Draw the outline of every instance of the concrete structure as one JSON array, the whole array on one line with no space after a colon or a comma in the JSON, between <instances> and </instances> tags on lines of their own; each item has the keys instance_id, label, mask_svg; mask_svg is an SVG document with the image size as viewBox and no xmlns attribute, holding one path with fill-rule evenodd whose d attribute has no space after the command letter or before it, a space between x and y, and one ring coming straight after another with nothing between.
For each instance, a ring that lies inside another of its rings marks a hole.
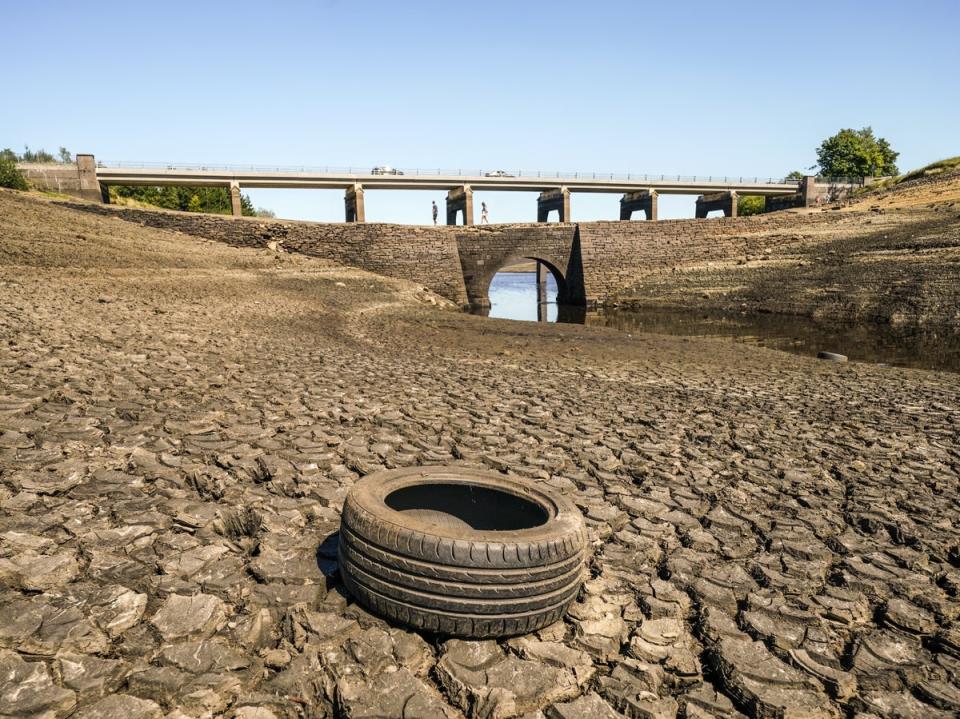
<instances>
[{"instance_id":1,"label":"concrete structure","mask_svg":"<svg viewBox=\"0 0 960 719\"><path fill-rule=\"evenodd\" d=\"M82 155L76 155L76 161L71 163L18 163L18 168L23 172L32 187L82 198L86 200L108 202L107 188L99 184L96 172L96 165L93 155Z\"/></svg>"},{"instance_id":2,"label":"concrete structure","mask_svg":"<svg viewBox=\"0 0 960 719\"><path fill-rule=\"evenodd\" d=\"M238 182L231 182L229 188L230 194L232 215L236 217L242 216L242 202L240 186Z\"/></svg>"},{"instance_id":3,"label":"concrete structure","mask_svg":"<svg viewBox=\"0 0 960 719\"><path fill-rule=\"evenodd\" d=\"M657 221L657 202L658 194L656 190L648 189L624 194L620 201L620 220L626 221L631 219L634 212L639 211L644 212L646 220L651 221Z\"/></svg>"},{"instance_id":4,"label":"concrete structure","mask_svg":"<svg viewBox=\"0 0 960 719\"><path fill-rule=\"evenodd\" d=\"M76 156L76 161L79 183L79 190L80 196L87 200L98 201L102 201L105 195L106 189L101 187L98 181L95 159L93 155L89 154L81 154ZM109 199L108 193L106 196Z\"/></svg>"},{"instance_id":5,"label":"concrete structure","mask_svg":"<svg viewBox=\"0 0 960 719\"><path fill-rule=\"evenodd\" d=\"M347 188L345 192L345 218L346 222L365 222L364 190L361 185L357 184Z\"/></svg>"},{"instance_id":6,"label":"concrete structure","mask_svg":"<svg viewBox=\"0 0 960 719\"><path fill-rule=\"evenodd\" d=\"M144 225L170 229L239 246L262 247L274 241L287 250L320 257L392 277L410 280L428 288L462 306L489 307L488 289L495 274L505 266L528 260L539 261L538 278L545 285L545 273L549 271L557 282L559 303L592 307L615 299L619 292L653 272L754 255L783 241L781 227L796 233L801 228L835 220L833 213L771 214L709 222L694 220L670 220L655 222L600 222L454 226L412 226L385 224L337 223L324 224L150 210L92 204L76 205L80 208L126 219Z\"/></svg>"},{"instance_id":7,"label":"concrete structure","mask_svg":"<svg viewBox=\"0 0 960 719\"><path fill-rule=\"evenodd\" d=\"M196 186L219 186L233 188L297 188L344 189L347 222L364 222L362 197L364 189L414 189L447 191L447 224L456 224L458 214L462 213L464 225L473 225L473 191L523 191L539 193L537 215L538 221L544 222L552 211L557 211L561 222L571 222L570 195L575 192L622 194L620 219L628 219L634 211L642 210L648 220L657 220L657 197L661 194L707 195L719 192L732 192L769 197L796 196L801 188L798 180L631 175L620 175L589 173L520 173L513 175L500 172L458 174L419 170L382 173L329 170L322 172L244 169L97 166L96 171L99 185Z\"/></svg>"},{"instance_id":8,"label":"concrete structure","mask_svg":"<svg viewBox=\"0 0 960 719\"><path fill-rule=\"evenodd\" d=\"M446 225L457 225L457 214L462 212L463 220L463 225L473 225L473 189L468 185L451 189L448 193L446 199Z\"/></svg>"},{"instance_id":9,"label":"concrete structure","mask_svg":"<svg viewBox=\"0 0 960 719\"><path fill-rule=\"evenodd\" d=\"M636 211L643 211L647 220L657 220L657 197L662 194L696 194L702 196L698 204L698 218L713 209L723 209L726 216L735 216L735 195L757 195L765 197L768 211L796 207L807 207L839 198L864 183L826 180L810 177L800 180L596 174L592 173L520 173L512 175L499 172L468 174L450 174L437 171L380 172L277 170L156 167L108 167L96 162L92 155L77 155L77 164L20 164L29 180L38 187L109 203L110 185L145 186L218 186L230 189L232 214L241 215L240 194L244 188L342 188L345 192L345 214L347 222L365 222L364 189L415 189L447 191L447 224L456 224L456 216L461 212L464 225L473 225L473 191L539 191L537 221L546 221L551 212L558 211L560 222L571 222L570 197L573 192L622 193L620 218L626 220Z\"/></svg>"},{"instance_id":10,"label":"concrete structure","mask_svg":"<svg viewBox=\"0 0 960 719\"><path fill-rule=\"evenodd\" d=\"M537 260L535 264L536 268L537 311L537 321L544 322L548 320L548 315L547 274L548 269L544 262Z\"/></svg>"},{"instance_id":11,"label":"concrete structure","mask_svg":"<svg viewBox=\"0 0 960 719\"><path fill-rule=\"evenodd\" d=\"M738 194L734 191L729 192L714 193L707 195L703 195L697 198L695 217L699 219L706 218L709 212L719 210L723 212L725 217L737 217L737 204Z\"/></svg>"},{"instance_id":12,"label":"concrete structure","mask_svg":"<svg viewBox=\"0 0 960 719\"><path fill-rule=\"evenodd\" d=\"M559 222L564 223L571 221L570 208L570 190L566 187L562 187L554 190L548 190L541 193L537 201L537 222L547 222L550 212L557 211L559 215Z\"/></svg>"}]
</instances>

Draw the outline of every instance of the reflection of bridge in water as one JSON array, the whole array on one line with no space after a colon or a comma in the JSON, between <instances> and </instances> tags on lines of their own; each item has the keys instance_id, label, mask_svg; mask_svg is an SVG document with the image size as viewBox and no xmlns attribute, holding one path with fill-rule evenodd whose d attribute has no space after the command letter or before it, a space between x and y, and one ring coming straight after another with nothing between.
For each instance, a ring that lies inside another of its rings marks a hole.
<instances>
[{"instance_id":1,"label":"reflection of bridge in water","mask_svg":"<svg viewBox=\"0 0 960 719\"><path fill-rule=\"evenodd\" d=\"M840 187L848 188L863 183L846 180L827 180L811 176L800 179L777 178L659 175L624 173L455 170L425 169L293 168L262 166L232 166L178 165L161 163L95 162L92 155L78 155L78 165L83 174L85 164L105 202L110 200L107 190L111 185L170 186L216 186L230 188L233 214L240 215L240 193L242 189L274 188L341 189L345 191L345 219L349 222L365 222L365 190L446 190L446 223L470 225L474 222L473 195L475 191L504 191L537 192L537 222L545 222L552 212L557 212L561 222L571 222L571 194L576 193L598 193L621 194L619 219L628 220L637 212L642 212L647 220L656 220L659 195L698 195L696 217L706 217L710 211L721 211L726 216L736 216L738 196L759 196L770 198L769 209L808 206Z\"/></svg>"}]
</instances>

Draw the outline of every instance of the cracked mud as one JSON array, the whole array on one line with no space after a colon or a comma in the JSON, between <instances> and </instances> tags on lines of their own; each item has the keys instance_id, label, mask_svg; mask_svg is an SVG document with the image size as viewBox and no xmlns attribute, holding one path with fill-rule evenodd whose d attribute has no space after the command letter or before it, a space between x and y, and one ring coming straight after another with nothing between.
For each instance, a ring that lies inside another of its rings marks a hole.
<instances>
[{"instance_id":1,"label":"cracked mud","mask_svg":"<svg viewBox=\"0 0 960 719\"><path fill-rule=\"evenodd\" d=\"M955 375L851 364L839 365L716 341L617 333L593 328L520 324L459 315L421 288L311 259L265 250L241 250L56 207L0 191L0 685L0 717L482 717L843 717L951 717L960 712L960 496L958 492L960 389ZM365 612L344 592L336 569L336 535L343 498L356 479L377 469L454 462L506 472L566 494L582 509L591 531L591 576L567 618L532 635L496 642L447 641L398 629Z\"/></svg>"}]
</instances>

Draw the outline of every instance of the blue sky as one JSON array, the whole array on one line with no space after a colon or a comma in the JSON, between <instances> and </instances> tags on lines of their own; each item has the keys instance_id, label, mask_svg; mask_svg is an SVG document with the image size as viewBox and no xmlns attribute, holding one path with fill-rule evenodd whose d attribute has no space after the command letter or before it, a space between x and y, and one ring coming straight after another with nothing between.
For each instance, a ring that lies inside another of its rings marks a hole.
<instances>
[{"instance_id":1,"label":"blue sky","mask_svg":"<svg viewBox=\"0 0 960 719\"><path fill-rule=\"evenodd\" d=\"M815 146L839 128L871 125L899 151L901 170L960 153L960 2L943 2L669 3L609 2L203 2L1 2L6 60L0 69L5 98L0 116L0 146L92 151L99 159L340 166L456 167L777 176L815 164ZM342 191L250 191L253 201L286 217L340 222L343 216ZM367 220L428 223L430 200L442 206L443 192L367 191ZM535 220L535 194L476 193L476 202L488 200L492 221ZM618 196L573 195L573 219L616 219ZM661 217L692 216L694 197L662 199Z\"/></svg>"}]
</instances>

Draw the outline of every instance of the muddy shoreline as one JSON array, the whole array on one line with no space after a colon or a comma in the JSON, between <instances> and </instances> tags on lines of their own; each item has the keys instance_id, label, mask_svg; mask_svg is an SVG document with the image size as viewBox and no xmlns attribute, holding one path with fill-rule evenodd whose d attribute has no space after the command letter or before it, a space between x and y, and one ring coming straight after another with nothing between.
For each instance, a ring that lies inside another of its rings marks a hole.
<instances>
[{"instance_id":1,"label":"muddy shoreline","mask_svg":"<svg viewBox=\"0 0 960 719\"><path fill-rule=\"evenodd\" d=\"M771 716L789 709L814 715L950 716L960 709L960 449L960 387L954 374L817 360L717 340L621 333L605 328L508 322L460 314L422 287L298 255L228 246L0 193L0 496L0 653L3 714L66 716L110 696L118 715L267 717L382 716L522 716ZM380 468L456 462L503 472L562 491L580 507L590 525L591 577L567 619L532 635L500 642L450 642L390 626L353 603L338 577L334 550L343 496L356 479ZM12 694L27 676L31 692Z\"/></svg>"}]
</instances>

